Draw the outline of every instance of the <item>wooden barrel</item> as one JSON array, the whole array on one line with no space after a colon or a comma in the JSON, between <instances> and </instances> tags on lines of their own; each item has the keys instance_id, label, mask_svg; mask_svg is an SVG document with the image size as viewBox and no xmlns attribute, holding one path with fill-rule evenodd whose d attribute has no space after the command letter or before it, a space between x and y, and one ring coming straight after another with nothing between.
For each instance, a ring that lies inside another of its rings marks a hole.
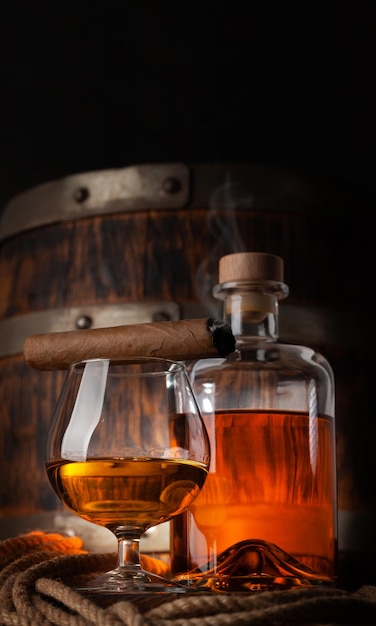
<instances>
[{"instance_id":1,"label":"wooden barrel","mask_svg":"<svg viewBox=\"0 0 376 626\"><path fill-rule=\"evenodd\" d=\"M371 221L367 222L369 202L336 182L319 177L249 164L196 164L175 163L143 165L74 175L37 186L14 197L2 211L0 226L0 434L0 537L17 528L36 525L61 507L49 485L43 464L46 435L64 373L33 371L25 365L22 354L23 340L33 333L193 317L222 316L220 305L211 294L218 277L218 260L224 254L246 250L269 252L283 256L290 297L281 304L281 339L307 344L324 353L333 366L336 380L336 396L340 550L359 553L376 550L374 537L376 462L373 446L376 427L371 405L372 355L370 290L372 273L371 256Z\"/></svg>"}]
</instances>

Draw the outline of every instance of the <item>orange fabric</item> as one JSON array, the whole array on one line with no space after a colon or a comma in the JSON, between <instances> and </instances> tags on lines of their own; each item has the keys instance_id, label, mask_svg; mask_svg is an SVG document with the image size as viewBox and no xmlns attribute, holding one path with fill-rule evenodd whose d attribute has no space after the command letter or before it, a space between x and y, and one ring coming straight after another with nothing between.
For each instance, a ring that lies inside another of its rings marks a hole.
<instances>
[{"instance_id":1,"label":"orange fabric","mask_svg":"<svg viewBox=\"0 0 376 626\"><path fill-rule=\"evenodd\" d=\"M41 550L51 552L73 554L77 554L86 553L87 551L83 549L83 541L79 538L75 536L69 537L56 533L45 533L41 531L32 531L14 538L7 539L0 542L0 559L12 555L14 559L23 554Z\"/></svg>"},{"instance_id":2,"label":"orange fabric","mask_svg":"<svg viewBox=\"0 0 376 626\"><path fill-rule=\"evenodd\" d=\"M59 554L85 554L89 553L83 547L83 540L76 536L65 536L58 533L47 533L40 531L31 531L31 532L12 538L0 541L0 570L11 561L15 561L22 556L36 552L45 552ZM153 573L163 576L168 573L168 566L166 563L148 555L141 555L141 563L144 568Z\"/></svg>"}]
</instances>

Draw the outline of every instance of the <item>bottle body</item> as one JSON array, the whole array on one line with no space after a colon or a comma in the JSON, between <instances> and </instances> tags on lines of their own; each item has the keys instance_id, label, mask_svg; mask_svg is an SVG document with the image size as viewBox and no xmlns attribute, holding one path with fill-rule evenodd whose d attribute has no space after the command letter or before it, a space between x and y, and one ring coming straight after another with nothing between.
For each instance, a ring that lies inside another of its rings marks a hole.
<instances>
[{"instance_id":1,"label":"bottle body","mask_svg":"<svg viewBox=\"0 0 376 626\"><path fill-rule=\"evenodd\" d=\"M334 401L334 377L330 366L324 357L307 347L284 344L278 338L278 310L274 284L241 282L221 287L225 321L230 322L237 341L236 351L227 358L202 360L186 364L202 413L211 443L211 463L206 483L191 509L171 522L171 567L173 577L183 583L216 591L240 591L293 588L304 585L334 585L337 571L337 502Z\"/></svg>"},{"instance_id":2,"label":"bottle body","mask_svg":"<svg viewBox=\"0 0 376 626\"><path fill-rule=\"evenodd\" d=\"M307 583L333 583L336 571L337 537L336 510L335 427L328 390L332 388L331 370L314 361L315 354L305 348L273 345L252 352L252 357L238 354L234 359L201 361L188 368L210 438L212 462L205 486L193 506L185 515L185 520L174 521L172 527L173 555L181 554L172 570L185 567L188 574L181 577L189 583L203 585L220 590L238 590L248 585L266 587L275 585L278 577L283 588ZM292 568L287 556L281 556L283 551L298 561ZM325 390L325 400L320 405L319 390ZM246 575L229 577L234 570ZM271 555L275 545L282 553ZM239 558L233 548L238 544L240 553ZM257 352L263 356L257 361Z\"/></svg>"}]
</instances>

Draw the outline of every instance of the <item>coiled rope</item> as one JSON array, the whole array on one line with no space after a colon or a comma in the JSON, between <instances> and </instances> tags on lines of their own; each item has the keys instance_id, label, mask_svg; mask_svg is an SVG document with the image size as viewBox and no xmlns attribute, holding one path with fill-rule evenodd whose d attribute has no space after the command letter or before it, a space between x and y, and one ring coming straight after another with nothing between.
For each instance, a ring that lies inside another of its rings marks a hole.
<instances>
[{"instance_id":1,"label":"coiled rope","mask_svg":"<svg viewBox=\"0 0 376 626\"><path fill-rule=\"evenodd\" d=\"M101 606L76 592L73 587L84 582L115 565L116 558L114 554L88 554L83 551L81 540L76 537L68 538L55 534L35 532L0 542L0 626L228 626L298 624L349 624L353 625L376 624L376 587L363 587L356 594L336 589L311 587L286 591L275 591L251 594L186 594L169 598L161 604L139 606L131 601L118 601L109 606Z\"/></svg>"}]
</instances>

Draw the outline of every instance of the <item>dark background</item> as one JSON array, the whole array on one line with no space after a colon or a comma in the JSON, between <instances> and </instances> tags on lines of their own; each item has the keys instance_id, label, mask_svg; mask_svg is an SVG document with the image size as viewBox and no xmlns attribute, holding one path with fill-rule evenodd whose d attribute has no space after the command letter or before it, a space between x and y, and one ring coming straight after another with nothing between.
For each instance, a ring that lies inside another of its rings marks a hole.
<instances>
[{"instance_id":1,"label":"dark background","mask_svg":"<svg viewBox=\"0 0 376 626\"><path fill-rule=\"evenodd\" d=\"M375 93L375 21L372 14L373 2L306 2L302 3L209 1L178 1L124 0L108 2L53 3L42 8L36 3L2 3L0 11L1 67L0 208L15 194L40 183L71 174L135 164L173 161L204 162L241 161L281 167L333 177L359 194L374 198Z\"/></svg>"}]
</instances>

